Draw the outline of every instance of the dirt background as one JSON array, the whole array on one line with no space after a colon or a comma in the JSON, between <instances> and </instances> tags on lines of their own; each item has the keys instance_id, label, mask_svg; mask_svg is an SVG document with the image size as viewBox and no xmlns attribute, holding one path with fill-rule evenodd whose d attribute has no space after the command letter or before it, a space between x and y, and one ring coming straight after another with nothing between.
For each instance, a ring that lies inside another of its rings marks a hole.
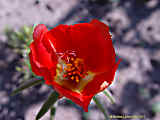
<instances>
[{"instance_id":1,"label":"dirt background","mask_svg":"<svg viewBox=\"0 0 160 120\"><path fill-rule=\"evenodd\" d=\"M112 33L113 41L118 57L123 59L116 74L116 80L109 88L116 100L116 105L110 105L105 96L99 93L99 96L104 104L104 107L108 109L111 115L143 115L145 116L144 120L160 120L160 113L154 113L151 109L153 104L160 101L160 28L160 24L159 20L160 16L160 0L114 0L114 2L107 2L107 0L99 0L98 2L95 0L22 0L0 0L0 73L0 120L33 120L40 108L43 102L47 97L51 89L44 85L40 85L23 92L22 94L11 97L10 94L18 85L18 81L20 74L16 72L15 67L19 58L13 51L13 50L7 47L7 39L4 33L4 30L7 26L16 30L25 25L31 25L39 23L42 23L52 27L56 26L58 24L72 24L82 22L87 22L94 18L96 18L104 22L110 26L110 30ZM104 120L103 114L98 110L93 102L91 104L89 108L90 112L86 114L77 106L69 104L64 100L60 100L57 104L57 111L55 116L55 120L85 120L84 113L88 120ZM47 114L41 120L49 120L49 115ZM137 120L141 119L133 119Z\"/></svg>"}]
</instances>

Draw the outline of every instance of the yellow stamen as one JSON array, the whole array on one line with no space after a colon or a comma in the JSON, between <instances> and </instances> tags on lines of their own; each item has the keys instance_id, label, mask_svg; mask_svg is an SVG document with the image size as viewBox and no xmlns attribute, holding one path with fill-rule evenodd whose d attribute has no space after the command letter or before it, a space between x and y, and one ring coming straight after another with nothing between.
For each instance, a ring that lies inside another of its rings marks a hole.
<instances>
[{"instance_id":1,"label":"yellow stamen","mask_svg":"<svg viewBox=\"0 0 160 120\"><path fill-rule=\"evenodd\" d=\"M78 83L80 81L77 75L76 77L76 82Z\"/></svg>"},{"instance_id":2,"label":"yellow stamen","mask_svg":"<svg viewBox=\"0 0 160 120\"><path fill-rule=\"evenodd\" d=\"M66 70L69 72L73 70L70 68Z\"/></svg>"},{"instance_id":3,"label":"yellow stamen","mask_svg":"<svg viewBox=\"0 0 160 120\"><path fill-rule=\"evenodd\" d=\"M74 61L74 58L72 56L71 61Z\"/></svg>"},{"instance_id":4,"label":"yellow stamen","mask_svg":"<svg viewBox=\"0 0 160 120\"><path fill-rule=\"evenodd\" d=\"M73 65L71 64L67 64L67 67L71 67Z\"/></svg>"},{"instance_id":5,"label":"yellow stamen","mask_svg":"<svg viewBox=\"0 0 160 120\"><path fill-rule=\"evenodd\" d=\"M76 74L75 70L73 73L74 74Z\"/></svg>"},{"instance_id":6,"label":"yellow stamen","mask_svg":"<svg viewBox=\"0 0 160 120\"><path fill-rule=\"evenodd\" d=\"M71 80L74 80L74 76L73 77L72 75Z\"/></svg>"}]
</instances>

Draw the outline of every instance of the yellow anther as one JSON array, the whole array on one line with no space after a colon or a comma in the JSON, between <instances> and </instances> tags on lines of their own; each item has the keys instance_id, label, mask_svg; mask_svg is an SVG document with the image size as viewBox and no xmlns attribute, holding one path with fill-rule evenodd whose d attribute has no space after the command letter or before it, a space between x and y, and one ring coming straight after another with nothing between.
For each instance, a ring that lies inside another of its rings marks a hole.
<instances>
[{"instance_id":1,"label":"yellow anther","mask_svg":"<svg viewBox=\"0 0 160 120\"><path fill-rule=\"evenodd\" d=\"M78 76L74 77L76 78L76 81L78 84L79 80Z\"/></svg>"},{"instance_id":2,"label":"yellow anther","mask_svg":"<svg viewBox=\"0 0 160 120\"><path fill-rule=\"evenodd\" d=\"M76 58L73 56L69 57L67 57L67 61L63 61L63 62L57 64L56 75L57 79L59 79L58 77L60 76L62 79L62 76L64 80L68 80L74 82L76 84L82 83L81 82L81 80L85 75L83 68L83 60L78 58ZM68 81L63 81L65 82L61 84L66 84L66 85L69 83L65 83ZM70 84L69 85L70 87Z\"/></svg>"},{"instance_id":3,"label":"yellow anther","mask_svg":"<svg viewBox=\"0 0 160 120\"><path fill-rule=\"evenodd\" d=\"M73 73L74 74L76 74L75 70Z\"/></svg>"},{"instance_id":4,"label":"yellow anther","mask_svg":"<svg viewBox=\"0 0 160 120\"><path fill-rule=\"evenodd\" d=\"M68 68L64 68L65 72L67 69Z\"/></svg>"},{"instance_id":5,"label":"yellow anther","mask_svg":"<svg viewBox=\"0 0 160 120\"><path fill-rule=\"evenodd\" d=\"M70 68L66 70L69 72L73 70Z\"/></svg>"},{"instance_id":6,"label":"yellow anther","mask_svg":"<svg viewBox=\"0 0 160 120\"><path fill-rule=\"evenodd\" d=\"M74 64L78 64L78 61L76 60L75 59Z\"/></svg>"},{"instance_id":7,"label":"yellow anther","mask_svg":"<svg viewBox=\"0 0 160 120\"><path fill-rule=\"evenodd\" d=\"M76 67L72 67L71 70L74 70L75 68Z\"/></svg>"},{"instance_id":8,"label":"yellow anther","mask_svg":"<svg viewBox=\"0 0 160 120\"><path fill-rule=\"evenodd\" d=\"M72 75L71 80L74 80L74 76L73 77Z\"/></svg>"},{"instance_id":9,"label":"yellow anther","mask_svg":"<svg viewBox=\"0 0 160 120\"><path fill-rule=\"evenodd\" d=\"M72 56L71 61L74 61L74 58Z\"/></svg>"},{"instance_id":10,"label":"yellow anther","mask_svg":"<svg viewBox=\"0 0 160 120\"><path fill-rule=\"evenodd\" d=\"M76 79L76 82L79 83L79 79Z\"/></svg>"},{"instance_id":11,"label":"yellow anther","mask_svg":"<svg viewBox=\"0 0 160 120\"><path fill-rule=\"evenodd\" d=\"M73 65L71 64L67 64L67 67L71 67Z\"/></svg>"}]
</instances>

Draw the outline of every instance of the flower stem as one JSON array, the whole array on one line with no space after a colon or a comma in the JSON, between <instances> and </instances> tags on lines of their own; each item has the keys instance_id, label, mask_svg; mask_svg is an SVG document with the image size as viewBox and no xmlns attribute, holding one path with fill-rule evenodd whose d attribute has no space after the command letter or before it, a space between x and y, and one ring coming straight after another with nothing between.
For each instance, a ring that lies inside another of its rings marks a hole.
<instances>
[{"instance_id":1,"label":"flower stem","mask_svg":"<svg viewBox=\"0 0 160 120\"><path fill-rule=\"evenodd\" d=\"M54 120L55 113L56 109L55 107L51 107L50 110L50 120Z\"/></svg>"},{"instance_id":2,"label":"flower stem","mask_svg":"<svg viewBox=\"0 0 160 120\"><path fill-rule=\"evenodd\" d=\"M93 99L97 106L101 111L104 115L106 119L107 120L109 120L109 113L108 112L103 106L98 99L94 96Z\"/></svg>"},{"instance_id":3,"label":"flower stem","mask_svg":"<svg viewBox=\"0 0 160 120\"><path fill-rule=\"evenodd\" d=\"M110 90L109 92L107 89L102 92L105 94L112 104L115 104L115 100L111 93L110 94Z\"/></svg>"}]
</instances>

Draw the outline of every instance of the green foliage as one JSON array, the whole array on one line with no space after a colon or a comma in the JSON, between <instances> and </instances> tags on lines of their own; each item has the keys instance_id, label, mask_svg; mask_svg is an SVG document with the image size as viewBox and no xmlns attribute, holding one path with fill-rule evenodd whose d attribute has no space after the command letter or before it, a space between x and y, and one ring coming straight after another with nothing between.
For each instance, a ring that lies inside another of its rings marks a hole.
<instances>
[{"instance_id":1,"label":"green foliage","mask_svg":"<svg viewBox=\"0 0 160 120\"><path fill-rule=\"evenodd\" d=\"M95 95L93 98L93 99L99 109L100 111L101 109L101 111L104 115L106 119L107 120L109 120L109 113L108 112L103 106L100 102L98 98L97 99Z\"/></svg>"},{"instance_id":2,"label":"green foliage","mask_svg":"<svg viewBox=\"0 0 160 120\"><path fill-rule=\"evenodd\" d=\"M50 109L50 120L54 120L55 112L56 112L56 108L52 106Z\"/></svg>"},{"instance_id":3,"label":"green foliage","mask_svg":"<svg viewBox=\"0 0 160 120\"><path fill-rule=\"evenodd\" d=\"M33 76L35 77L37 76L34 76L33 72L32 72L29 60L28 55L30 51L29 46L32 41L33 41L32 39L33 27L23 26L25 27L23 27L19 30L18 31L7 28L6 27L5 33L7 37L8 42L7 42L9 47L15 51L20 57L19 64L20 65L16 66L16 70L19 72L21 72L23 76L20 80L21 83L22 81L22 83L27 80L29 80L33 78Z\"/></svg>"},{"instance_id":4,"label":"green foliage","mask_svg":"<svg viewBox=\"0 0 160 120\"><path fill-rule=\"evenodd\" d=\"M156 102L158 103L154 103L151 108L153 109L151 110L155 113L160 113L160 102Z\"/></svg>"},{"instance_id":5,"label":"green foliage","mask_svg":"<svg viewBox=\"0 0 160 120\"><path fill-rule=\"evenodd\" d=\"M17 31L10 29L7 28L5 31L6 36L7 36L8 41L8 45L12 50L18 54L20 58L19 63L19 65L15 67L17 71L22 73L23 77L20 79L20 83L21 83L20 87L15 90L11 93L12 96L17 94L26 89L34 86L40 84L41 84L45 81L42 78L37 76L33 74L29 60L29 55L28 55L30 51L29 47L32 41L32 36L33 30L35 26L31 27L25 26L18 31ZM50 115L51 120L54 118L54 113L55 115L56 108L53 107L53 104L58 100L59 96L59 94L58 93L54 91L49 97L48 99L43 105L36 117L36 120L40 119L50 108Z\"/></svg>"},{"instance_id":6,"label":"green foliage","mask_svg":"<svg viewBox=\"0 0 160 120\"><path fill-rule=\"evenodd\" d=\"M115 104L115 100L111 93L110 94L110 90L109 92L106 88L103 92L104 94L112 104Z\"/></svg>"},{"instance_id":7,"label":"green foliage","mask_svg":"<svg viewBox=\"0 0 160 120\"><path fill-rule=\"evenodd\" d=\"M50 96L49 96L47 100L43 105L38 113L36 117L36 120L39 120L44 114L48 112L48 110L52 108L53 104L58 100L59 96L59 94L55 91L53 92L52 92ZM53 113L55 112L53 111L52 111Z\"/></svg>"},{"instance_id":8,"label":"green foliage","mask_svg":"<svg viewBox=\"0 0 160 120\"><path fill-rule=\"evenodd\" d=\"M32 80L22 85L11 93L12 96L17 94L26 89L39 84L43 83L43 81L41 80Z\"/></svg>"},{"instance_id":9,"label":"green foliage","mask_svg":"<svg viewBox=\"0 0 160 120\"><path fill-rule=\"evenodd\" d=\"M12 29L6 28L5 33L7 37L8 41L8 45L12 48L14 48L17 53L23 54L24 52L23 50L25 50L25 54L26 52L30 52L28 51L27 51L29 46L32 41L32 36L33 28L31 27L25 26L23 27L18 31Z\"/></svg>"}]
</instances>

